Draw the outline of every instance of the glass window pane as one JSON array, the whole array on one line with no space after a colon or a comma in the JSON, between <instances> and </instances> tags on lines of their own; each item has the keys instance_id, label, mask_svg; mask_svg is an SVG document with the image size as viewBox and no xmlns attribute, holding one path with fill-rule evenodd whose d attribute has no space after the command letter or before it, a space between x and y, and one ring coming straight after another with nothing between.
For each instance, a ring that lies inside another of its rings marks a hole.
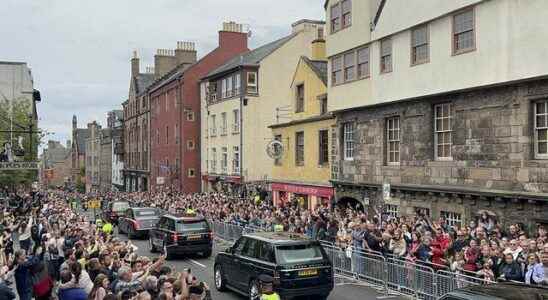
<instances>
[{"instance_id":1,"label":"glass window pane","mask_svg":"<svg viewBox=\"0 0 548 300\"><path fill-rule=\"evenodd\" d=\"M542 114L546 113L546 103L548 102L543 101L541 102L537 102L536 105L536 113L538 114Z\"/></svg>"},{"instance_id":2,"label":"glass window pane","mask_svg":"<svg viewBox=\"0 0 548 300\"><path fill-rule=\"evenodd\" d=\"M390 55L391 53L391 41L390 39L386 39L381 42L381 56Z\"/></svg>"},{"instance_id":3,"label":"glass window pane","mask_svg":"<svg viewBox=\"0 0 548 300\"><path fill-rule=\"evenodd\" d=\"M369 48L364 48L359 50L358 51L358 63L363 63L368 61L369 59Z\"/></svg>"},{"instance_id":4,"label":"glass window pane","mask_svg":"<svg viewBox=\"0 0 548 300\"><path fill-rule=\"evenodd\" d=\"M354 57L355 52L351 52L344 55L344 63L345 67L353 66L355 62L354 59L355 55Z\"/></svg>"},{"instance_id":5,"label":"glass window pane","mask_svg":"<svg viewBox=\"0 0 548 300\"><path fill-rule=\"evenodd\" d=\"M444 117L448 117L450 114L450 110L449 112L450 106L449 104L444 104L443 106L442 104L443 111L443 115Z\"/></svg>"},{"instance_id":6,"label":"glass window pane","mask_svg":"<svg viewBox=\"0 0 548 300\"><path fill-rule=\"evenodd\" d=\"M548 143L546 142L539 142L538 145L538 154L548 154Z\"/></svg>"},{"instance_id":7,"label":"glass window pane","mask_svg":"<svg viewBox=\"0 0 548 300\"><path fill-rule=\"evenodd\" d=\"M446 118L442 119L442 130L450 130L450 119Z\"/></svg>"},{"instance_id":8,"label":"glass window pane","mask_svg":"<svg viewBox=\"0 0 548 300\"><path fill-rule=\"evenodd\" d=\"M548 129L541 129L536 131L538 132L537 136L539 141L547 141L548 139Z\"/></svg>"},{"instance_id":9,"label":"glass window pane","mask_svg":"<svg viewBox=\"0 0 548 300\"><path fill-rule=\"evenodd\" d=\"M546 127L546 115L537 115L536 118L536 126L537 128L541 128Z\"/></svg>"}]
</instances>

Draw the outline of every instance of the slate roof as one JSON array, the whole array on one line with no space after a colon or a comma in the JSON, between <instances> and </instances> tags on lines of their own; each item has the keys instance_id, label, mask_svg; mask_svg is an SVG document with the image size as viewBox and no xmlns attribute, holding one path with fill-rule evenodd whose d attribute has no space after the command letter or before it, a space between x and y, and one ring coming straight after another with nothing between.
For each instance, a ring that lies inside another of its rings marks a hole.
<instances>
[{"instance_id":1,"label":"slate roof","mask_svg":"<svg viewBox=\"0 0 548 300\"><path fill-rule=\"evenodd\" d=\"M141 73L134 77L135 83L135 91L137 95L138 95L146 90L146 88L150 86L154 81L154 74L145 73Z\"/></svg>"},{"instance_id":2,"label":"slate roof","mask_svg":"<svg viewBox=\"0 0 548 300\"><path fill-rule=\"evenodd\" d=\"M322 81L327 87L327 61L317 60L311 60L305 56L301 57L307 64L315 73Z\"/></svg>"},{"instance_id":3,"label":"slate roof","mask_svg":"<svg viewBox=\"0 0 548 300\"><path fill-rule=\"evenodd\" d=\"M205 76L204 79L217 76L234 69L240 66L258 66L261 61L273 52L282 46L287 42L297 35L299 33L294 33L287 36L257 48L241 55L236 56L227 62L223 65L215 69Z\"/></svg>"},{"instance_id":4,"label":"slate roof","mask_svg":"<svg viewBox=\"0 0 548 300\"><path fill-rule=\"evenodd\" d=\"M85 154L86 150L86 141L90 136L90 130L86 128L87 129L78 128L80 129L76 129L76 143L78 150L78 154Z\"/></svg>"}]
</instances>

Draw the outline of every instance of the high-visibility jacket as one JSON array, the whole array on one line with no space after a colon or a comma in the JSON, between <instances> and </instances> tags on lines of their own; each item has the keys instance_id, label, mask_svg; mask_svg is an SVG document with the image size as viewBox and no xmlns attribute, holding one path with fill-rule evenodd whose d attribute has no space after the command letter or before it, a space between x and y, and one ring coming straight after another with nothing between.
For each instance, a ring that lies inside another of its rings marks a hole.
<instances>
[{"instance_id":1,"label":"high-visibility jacket","mask_svg":"<svg viewBox=\"0 0 548 300\"><path fill-rule=\"evenodd\" d=\"M277 225L274 225L274 231L277 232L283 232L284 230L284 229L283 225L279 224L275 224Z\"/></svg>"},{"instance_id":2,"label":"high-visibility jacket","mask_svg":"<svg viewBox=\"0 0 548 300\"><path fill-rule=\"evenodd\" d=\"M273 294L262 294L260 300L280 300L280 296L276 293L271 293Z\"/></svg>"},{"instance_id":3,"label":"high-visibility jacket","mask_svg":"<svg viewBox=\"0 0 548 300\"><path fill-rule=\"evenodd\" d=\"M107 234L111 234L113 229L111 223L107 223L103 225L102 230L103 232Z\"/></svg>"}]
</instances>

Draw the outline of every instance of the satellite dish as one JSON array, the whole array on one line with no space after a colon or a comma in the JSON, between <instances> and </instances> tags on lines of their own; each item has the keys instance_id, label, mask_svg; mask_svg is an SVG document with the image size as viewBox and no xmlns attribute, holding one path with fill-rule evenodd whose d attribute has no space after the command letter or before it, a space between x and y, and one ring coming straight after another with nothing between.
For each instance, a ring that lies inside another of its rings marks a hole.
<instances>
[{"instance_id":1,"label":"satellite dish","mask_svg":"<svg viewBox=\"0 0 548 300\"><path fill-rule=\"evenodd\" d=\"M282 142L278 140L272 140L267 146L266 151L268 156L273 159L278 159L282 157L284 152L284 147Z\"/></svg>"}]
</instances>

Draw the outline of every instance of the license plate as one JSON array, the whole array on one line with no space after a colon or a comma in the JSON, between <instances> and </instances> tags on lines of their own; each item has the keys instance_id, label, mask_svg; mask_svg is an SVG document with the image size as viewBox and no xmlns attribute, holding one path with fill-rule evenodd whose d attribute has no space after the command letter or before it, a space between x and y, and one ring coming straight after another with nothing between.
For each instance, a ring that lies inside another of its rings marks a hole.
<instances>
[{"instance_id":1,"label":"license plate","mask_svg":"<svg viewBox=\"0 0 548 300\"><path fill-rule=\"evenodd\" d=\"M201 239L201 235L189 235L188 238L188 240L196 240Z\"/></svg>"},{"instance_id":2,"label":"license plate","mask_svg":"<svg viewBox=\"0 0 548 300\"><path fill-rule=\"evenodd\" d=\"M305 270L302 270L298 272L298 276L302 277L309 276L314 276L318 274L318 270L316 269L309 269Z\"/></svg>"}]
</instances>

